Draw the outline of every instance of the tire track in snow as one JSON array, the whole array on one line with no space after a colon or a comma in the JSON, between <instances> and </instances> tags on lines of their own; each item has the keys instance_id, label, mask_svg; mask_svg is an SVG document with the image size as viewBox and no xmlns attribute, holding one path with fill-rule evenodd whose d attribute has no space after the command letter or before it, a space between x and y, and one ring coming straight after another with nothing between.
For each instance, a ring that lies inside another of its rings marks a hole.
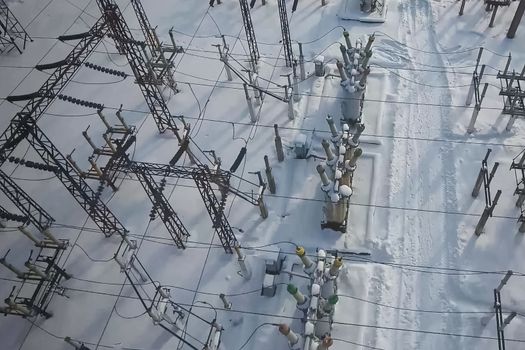
<instances>
[{"instance_id":1,"label":"tire track in snow","mask_svg":"<svg viewBox=\"0 0 525 350\"><path fill-rule=\"evenodd\" d=\"M426 150L419 145L418 153L420 157L416 160L424 171L420 173L419 183L425 183L425 188L418 189L419 203L412 203L424 208L444 208L448 211L457 210L455 175L455 163L452 146L448 145L437 147L433 145L426 145ZM445 266L455 265L453 261L456 244L456 220L441 215L436 217L419 216L422 230L417 236L419 245L419 262ZM411 26L409 37L413 46L440 52L436 34L434 30L432 8L429 0L410 1L409 19ZM448 276L428 274L418 274L418 293L415 304L419 308L429 308L449 310L453 309L447 296L448 286L457 283L456 278ZM412 108L417 111L412 120L411 128L414 135L426 137L447 136L449 127L449 110L439 109L431 109L422 106ZM447 331L456 331L461 328L461 317L439 316L423 316L416 325L423 329L443 329ZM434 89L422 86L416 86L412 90L418 102L435 101L445 104L450 104L452 99L448 89ZM412 72L413 80L424 82L430 81L436 85L449 85L446 75L423 72ZM442 58L447 56L421 54L414 50L408 49L408 57L418 57L418 61L425 60L430 64L445 65ZM418 334L417 339L418 348L430 349L437 346L434 338ZM457 348L459 339L448 338L438 345L447 348Z\"/></svg>"},{"instance_id":2,"label":"tire track in snow","mask_svg":"<svg viewBox=\"0 0 525 350\"><path fill-rule=\"evenodd\" d=\"M452 147L417 143L412 141L394 142L392 166L393 172L392 185L391 201L410 207L455 209L457 202L455 192L455 169ZM456 250L456 223L441 215L433 216L415 213L405 213L402 218L391 218L391 230L399 232L399 249L394 253L394 257L410 263L422 263L449 266ZM429 308L453 310L447 298L447 286L456 282L442 275L418 274L411 272L402 272L399 285L399 306L410 308ZM438 51L436 36L433 27L431 7L428 1L413 1L407 0L400 4L401 21L399 37L411 46ZM441 136L448 127L448 111L413 105L399 110L406 115L406 122L396 120L394 133L406 136L431 137ZM460 317L449 318L432 315L422 315L415 313L399 312L397 318L398 324L421 329L437 329L449 331L461 328ZM450 90L443 89L439 90L403 82L399 87L399 94L410 100L421 102L451 103ZM398 349L431 349L437 347L435 338L424 335L414 335L398 334L395 342ZM399 44L391 43L400 56L437 65L444 65L440 56L423 54ZM447 76L415 71L411 73L411 80L440 85L449 85ZM440 343L438 347L455 348L458 344L456 339L448 339Z\"/></svg>"}]
</instances>

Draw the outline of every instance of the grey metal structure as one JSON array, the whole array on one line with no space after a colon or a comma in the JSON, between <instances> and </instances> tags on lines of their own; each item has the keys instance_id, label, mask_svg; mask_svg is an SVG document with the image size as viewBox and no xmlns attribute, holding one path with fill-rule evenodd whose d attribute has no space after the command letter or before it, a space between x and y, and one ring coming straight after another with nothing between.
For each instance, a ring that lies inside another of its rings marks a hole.
<instances>
[{"instance_id":1,"label":"grey metal structure","mask_svg":"<svg viewBox=\"0 0 525 350\"><path fill-rule=\"evenodd\" d=\"M260 56L256 39L255 34L248 3L248 0L239 0L240 4L241 12L246 36L248 44L249 52L252 65L252 69L256 70L256 68Z\"/></svg>"},{"instance_id":2,"label":"grey metal structure","mask_svg":"<svg viewBox=\"0 0 525 350\"><path fill-rule=\"evenodd\" d=\"M140 0L132 0L131 2L147 44L149 51L148 64L155 77L155 81L159 84L163 84L171 88L172 90L177 91L177 84L173 77L173 60L177 52L177 48L174 46L169 48L162 45L155 31L155 28L152 27ZM167 59L164 53L169 53L170 55Z\"/></svg>"},{"instance_id":3,"label":"grey metal structure","mask_svg":"<svg viewBox=\"0 0 525 350\"><path fill-rule=\"evenodd\" d=\"M15 49L20 53L25 49L27 40L33 41L18 20L10 10L4 0L0 0L0 53L9 52Z\"/></svg>"},{"instance_id":4,"label":"grey metal structure","mask_svg":"<svg viewBox=\"0 0 525 350\"><path fill-rule=\"evenodd\" d=\"M293 56L292 45L290 35L289 24L287 15L286 4L286 0L278 0L279 15L280 19L282 38L282 42L284 51L286 66L288 67L292 67L293 61Z\"/></svg>"}]
</instances>

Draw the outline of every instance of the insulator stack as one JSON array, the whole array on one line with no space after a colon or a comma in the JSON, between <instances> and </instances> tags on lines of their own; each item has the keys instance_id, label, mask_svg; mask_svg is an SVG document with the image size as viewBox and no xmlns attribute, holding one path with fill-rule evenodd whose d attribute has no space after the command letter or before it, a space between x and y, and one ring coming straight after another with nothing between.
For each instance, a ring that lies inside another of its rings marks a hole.
<instances>
[{"instance_id":1,"label":"insulator stack","mask_svg":"<svg viewBox=\"0 0 525 350\"><path fill-rule=\"evenodd\" d=\"M79 99L69 96L61 94L58 94L57 97L58 99L86 107L93 108L99 110L105 108L102 104L84 100Z\"/></svg>"},{"instance_id":2,"label":"insulator stack","mask_svg":"<svg viewBox=\"0 0 525 350\"><path fill-rule=\"evenodd\" d=\"M10 221L14 221L22 223L24 223L28 221L28 217L27 216L19 215L3 211L4 210L0 210L0 218L3 219Z\"/></svg>"},{"instance_id":3,"label":"insulator stack","mask_svg":"<svg viewBox=\"0 0 525 350\"><path fill-rule=\"evenodd\" d=\"M125 78L128 77L128 74L122 71L120 71L108 68L98 65L89 62L85 62L84 65L89 68L98 71L108 74Z\"/></svg>"},{"instance_id":4,"label":"insulator stack","mask_svg":"<svg viewBox=\"0 0 525 350\"><path fill-rule=\"evenodd\" d=\"M34 168L40 170L48 171L56 173L59 169L55 166L48 165L43 163L40 163L32 161L28 161L24 159L12 156L11 155L8 159L9 162L22 165L27 167L30 168Z\"/></svg>"},{"instance_id":5,"label":"insulator stack","mask_svg":"<svg viewBox=\"0 0 525 350\"><path fill-rule=\"evenodd\" d=\"M116 40L116 42L126 42L131 43L138 46L142 47L146 47L147 46L146 42L143 41L126 39L122 37L116 38L113 34L109 33L107 33L107 36L112 39Z\"/></svg>"}]
</instances>

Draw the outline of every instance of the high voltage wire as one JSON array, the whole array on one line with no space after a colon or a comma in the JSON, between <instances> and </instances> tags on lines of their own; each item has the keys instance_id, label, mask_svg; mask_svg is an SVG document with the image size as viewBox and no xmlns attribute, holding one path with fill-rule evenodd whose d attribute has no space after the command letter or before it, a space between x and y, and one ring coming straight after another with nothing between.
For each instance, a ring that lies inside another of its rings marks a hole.
<instances>
[{"instance_id":1,"label":"high voltage wire","mask_svg":"<svg viewBox=\"0 0 525 350\"><path fill-rule=\"evenodd\" d=\"M382 209L406 211L412 212L436 214L463 216L477 217L481 214L476 213L472 213L455 211L451 211L435 209L430 209L414 208L395 206L390 205L372 204L365 203L349 202L349 206L353 206L362 207ZM286 195L270 194L266 194L265 197L270 198L276 198L283 199L304 201L315 202L321 202L323 203L327 200L318 198L309 198L294 196ZM501 215L494 215L491 217L501 219L518 220L518 217ZM179 186L183 187L192 188L198 188L194 185L184 185L180 184ZM244 191L239 191L246 195L250 195L253 193ZM131 178L125 178L126 180L139 181Z\"/></svg>"},{"instance_id":2,"label":"high voltage wire","mask_svg":"<svg viewBox=\"0 0 525 350\"><path fill-rule=\"evenodd\" d=\"M375 329L389 330L399 332L403 332L423 334L441 336L445 336L476 339L491 340L497 340L498 338L494 337L469 334L454 333L439 331L425 330L377 325L366 324L355 322L346 322L333 320L332 325L337 325L345 327L370 328ZM301 317L291 316L287 315L259 312L247 310L227 309L202 305L183 303L176 302L178 305L195 308L213 310L223 311L227 313L234 313L247 315L267 317L277 319L300 320L305 320ZM109 292L95 291L78 288L64 287L65 290L82 293L94 294L117 297L125 299L136 300L140 300L137 296L132 296L119 295ZM511 339L509 338L505 341L520 343L525 343L525 339ZM144 299L147 301L153 301L150 299ZM314 320L320 322L324 322L320 320ZM6 280L6 278L2 278L1 279Z\"/></svg>"},{"instance_id":3,"label":"high voltage wire","mask_svg":"<svg viewBox=\"0 0 525 350\"><path fill-rule=\"evenodd\" d=\"M392 261L383 261L372 259L362 255L353 254L352 258L348 257L343 257L343 261L354 262L366 262L389 266L397 268L411 270L417 272L427 273L459 275L505 275L508 270L491 270L493 271L481 270L463 269L452 267L445 267L424 265L410 264ZM263 249L264 248L281 244L290 244L296 246L300 245L293 242L287 241L282 241L278 242L273 242L257 246L242 246L242 249L263 252L275 253L275 250ZM174 246L170 238L149 235L144 237L136 234L130 234L131 237L140 238L150 242L165 245ZM57 228L82 229L82 227L68 224L54 223L52 227ZM188 240L188 243L202 245L211 246L215 248L223 248L222 245L206 242L201 242ZM96 228L83 228L87 232L100 233L101 231ZM519 277L524 277L525 273L514 270L514 276ZM281 250L282 254L296 256L295 252ZM202 249L202 247L194 246L188 246L187 249ZM169 241L167 242L160 242L155 239ZM344 255L344 250L340 252Z\"/></svg>"}]
</instances>

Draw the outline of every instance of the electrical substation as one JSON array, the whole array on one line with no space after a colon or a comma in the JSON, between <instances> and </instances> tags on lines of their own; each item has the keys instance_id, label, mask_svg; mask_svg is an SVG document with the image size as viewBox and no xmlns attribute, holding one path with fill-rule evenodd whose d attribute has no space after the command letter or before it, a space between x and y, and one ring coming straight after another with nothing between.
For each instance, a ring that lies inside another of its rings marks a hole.
<instances>
[{"instance_id":1,"label":"electrical substation","mask_svg":"<svg viewBox=\"0 0 525 350\"><path fill-rule=\"evenodd\" d=\"M381 0L0 0L0 189L0 349L244 350L277 349L310 350L447 348L522 349L525 320L523 237L525 230L525 103L525 47L517 43L525 32L521 22L525 1Z\"/></svg>"}]
</instances>

